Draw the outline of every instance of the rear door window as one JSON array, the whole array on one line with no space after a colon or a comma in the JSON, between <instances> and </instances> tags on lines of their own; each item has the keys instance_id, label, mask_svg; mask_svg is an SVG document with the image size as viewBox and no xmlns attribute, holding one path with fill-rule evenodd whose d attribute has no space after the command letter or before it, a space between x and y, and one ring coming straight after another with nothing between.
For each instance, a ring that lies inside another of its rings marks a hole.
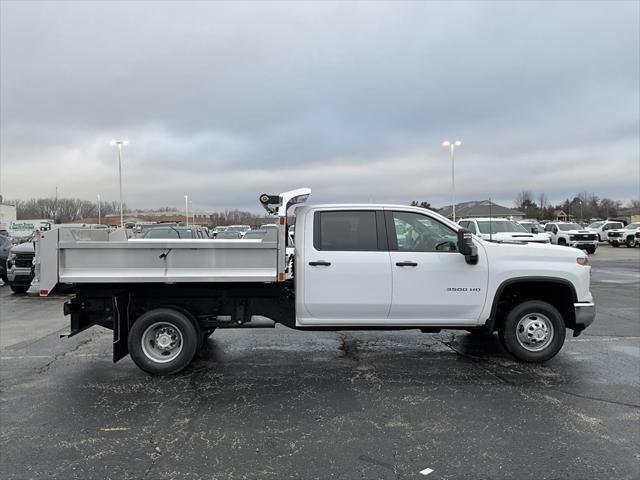
<instances>
[{"instance_id":1,"label":"rear door window","mask_svg":"<svg viewBox=\"0 0 640 480\"><path fill-rule=\"evenodd\" d=\"M375 211L323 211L314 213L314 246L317 250L332 251L375 251L379 249L377 218Z\"/></svg>"}]
</instances>

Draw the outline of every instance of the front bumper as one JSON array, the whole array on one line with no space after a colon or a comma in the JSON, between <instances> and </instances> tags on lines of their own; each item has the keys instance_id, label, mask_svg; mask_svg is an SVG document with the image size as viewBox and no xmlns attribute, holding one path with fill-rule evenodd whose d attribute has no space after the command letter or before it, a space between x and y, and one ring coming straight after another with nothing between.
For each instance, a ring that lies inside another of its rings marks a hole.
<instances>
[{"instance_id":1,"label":"front bumper","mask_svg":"<svg viewBox=\"0 0 640 480\"><path fill-rule=\"evenodd\" d=\"M575 326L573 336L578 336L580 333L594 322L596 314L596 309L594 303L574 303L575 319Z\"/></svg>"},{"instance_id":2,"label":"front bumper","mask_svg":"<svg viewBox=\"0 0 640 480\"><path fill-rule=\"evenodd\" d=\"M33 278L33 273L31 268L16 267L14 266L7 270L7 278L9 282L18 285L30 285Z\"/></svg>"},{"instance_id":3,"label":"front bumper","mask_svg":"<svg viewBox=\"0 0 640 480\"><path fill-rule=\"evenodd\" d=\"M587 240L571 240L567 242L568 246L576 248L584 249L585 248L597 248L598 246L598 241L596 240L591 241Z\"/></svg>"}]
</instances>

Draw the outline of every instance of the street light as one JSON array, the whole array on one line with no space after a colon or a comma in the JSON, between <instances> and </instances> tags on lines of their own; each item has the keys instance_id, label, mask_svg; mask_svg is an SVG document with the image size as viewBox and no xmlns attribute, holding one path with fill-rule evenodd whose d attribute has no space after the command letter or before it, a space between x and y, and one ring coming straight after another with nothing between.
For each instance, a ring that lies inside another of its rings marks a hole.
<instances>
[{"instance_id":1,"label":"street light","mask_svg":"<svg viewBox=\"0 0 640 480\"><path fill-rule=\"evenodd\" d=\"M98 214L98 224L101 224L101 198L100 194L97 194L97 198Z\"/></svg>"},{"instance_id":2,"label":"street light","mask_svg":"<svg viewBox=\"0 0 640 480\"><path fill-rule=\"evenodd\" d=\"M580 207L580 216L581 221L584 221L583 210L583 203L580 199L579 203Z\"/></svg>"},{"instance_id":3,"label":"street light","mask_svg":"<svg viewBox=\"0 0 640 480\"><path fill-rule=\"evenodd\" d=\"M121 163L122 151L122 147L129 144L129 140L112 140L109 144L117 146L118 150L119 181L120 205L120 212L121 228L124 228L123 215L123 207L122 186Z\"/></svg>"},{"instance_id":4,"label":"street light","mask_svg":"<svg viewBox=\"0 0 640 480\"><path fill-rule=\"evenodd\" d=\"M451 168L452 176L452 218L455 223L456 218L455 211L455 181L454 158L454 151L455 147L458 147L462 145L462 142L459 140L452 141L446 140L442 142L442 146L450 149Z\"/></svg>"}]
</instances>

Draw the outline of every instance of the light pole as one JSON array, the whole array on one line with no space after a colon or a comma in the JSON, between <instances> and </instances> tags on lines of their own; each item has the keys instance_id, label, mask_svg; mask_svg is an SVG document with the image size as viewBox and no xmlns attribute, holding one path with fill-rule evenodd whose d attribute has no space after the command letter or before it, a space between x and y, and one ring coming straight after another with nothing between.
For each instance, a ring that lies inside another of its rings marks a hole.
<instances>
[{"instance_id":1,"label":"light pole","mask_svg":"<svg viewBox=\"0 0 640 480\"><path fill-rule=\"evenodd\" d=\"M188 221L188 203L189 203L188 199L188 195L184 195L185 203L185 213L186 221L185 226L189 227L188 226L189 224Z\"/></svg>"},{"instance_id":2,"label":"light pole","mask_svg":"<svg viewBox=\"0 0 640 480\"><path fill-rule=\"evenodd\" d=\"M97 194L97 198L98 214L98 224L101 224L101 198L100 194Z\"/></svg>"},{"instance_id":3,"label":"light pole","mask_svg":"<svg viewBox=\"0 0 640 480\"><path fill-rule=\"evenodd\" d=\"M120 205L120 212L121 228L124 228L123 215L123 208L122 185L121 163L122 153L122 147L129 144L129 140L113 140L109 143L112 145L116 145L118 149L118 156L119 178L119 183Z\"/></svg>"},{"instance_id":4,"label":"light pole","mask_svg":"<svg viewBox=\"0 0 640 480\"><path fill-rule=\"evenodd\" d=\"M459 140L452 141L446 140L442 142L442 146L450 149L451 168L452 176L452 218L455 223L456 218L455 209L455 180L454 157L454 153L455 147L461 146L462 142Z\"/></svg>"},{"instance_id":5,"label":"light pole","mask_svg":"<svg viewBox=\"0 0 640 480\"><path fill-rule=\"evenodd\" d=\"M583 203L580 199L579 203L580 207L580 220L582 221L584 220L583 213Z\"/></svg>"}]
</instances>

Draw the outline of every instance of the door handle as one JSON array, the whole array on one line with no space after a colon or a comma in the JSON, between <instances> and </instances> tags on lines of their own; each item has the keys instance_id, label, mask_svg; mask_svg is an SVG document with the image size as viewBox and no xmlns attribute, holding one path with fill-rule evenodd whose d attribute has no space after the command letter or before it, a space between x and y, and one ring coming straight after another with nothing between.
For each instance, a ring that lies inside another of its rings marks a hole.
<instances>
[{"instance_id":1,"label":"door handle","mask_svg":"<svg viewBox=\"0 0 640 480\"><path fill-rule=\"evenodd\" d=\"M331 264L332 263L322 260L318 261L313 261L309 262L309 265L312 266L330 266Z\"/></svg>"},{"instance_id":2,"label":"door handle","mask_svg":"<svg viewBox=\"0 0 640 480\"><path fill-rule=\"evenodd\" d=\"M415 267L419 265L415 262L409 261L404 261L402 262L398 262L397 261L396 266L405 267Z\"/></svg>"}]
</instances>

